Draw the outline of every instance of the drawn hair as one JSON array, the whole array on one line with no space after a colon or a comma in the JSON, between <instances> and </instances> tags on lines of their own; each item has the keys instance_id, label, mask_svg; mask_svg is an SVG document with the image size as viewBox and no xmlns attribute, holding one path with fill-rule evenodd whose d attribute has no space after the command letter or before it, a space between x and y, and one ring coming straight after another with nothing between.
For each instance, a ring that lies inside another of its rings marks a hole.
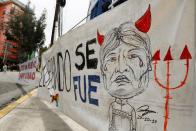
<instances>
[{"instance_id":1,"label":"drawn hair","mask_svg":"<svg viewBox=\"0 0 196 131\"><path fill-rule=\"evenodd\" d=\"M101 70L103 76L104 74L103 66L105 58L110 52L118 47L121 43L127 44L136 48L142 48L147 58L147 68L145 72L141 75L140 80L140 86L138 87L148 86L149 77L149 73L147 72L151 71L151 59L152 57L150 47L150 41L149 37L147 33L144 33L135 28L134 24L130 22L126 22L122 24L117 28L112 29L110 32L105 35L104 41L102 46L101 47L100 52ZM133 44L132 40L133 41L138 41ZM140 93L143 92L142 90Z\"/></svg>"}]
</instances>

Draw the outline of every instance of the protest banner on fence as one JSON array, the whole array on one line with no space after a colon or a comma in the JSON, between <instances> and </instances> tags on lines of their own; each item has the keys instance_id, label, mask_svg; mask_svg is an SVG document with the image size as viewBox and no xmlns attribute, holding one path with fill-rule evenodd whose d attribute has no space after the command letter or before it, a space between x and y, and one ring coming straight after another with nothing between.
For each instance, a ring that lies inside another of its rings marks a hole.
<instances>
[{"instance_id":1,"label":"protest banner on fence","mask_svg":"<svg viewBox=\"0 0 196 131\"><path fill-rule=\"evenodd\" d=\"M21 64L19 64L19 78L18 76L19 83L29 84L30 83L34 83L36 78L36 69L38 66L38 58L34 58L32 59L27 61Z\"/></svg>"},{"instance_id":2,"label":"protest banner on fence","mask_svg":"<svg viewBox=\"0 0 196 131\"><path fill-rule=\"evenodd\" d=\"M50 89L54 92L51 99L58 95L58 107L67 115L91 131L189 131L195 131L196 127L195 121L196 117L195 100L196 102L195 63L195 0L128 0L128 1L88 22L85 24L67 33L57 40L54 44L42 57L42 77L40 81L39 97L50 100Z\"/></svg>"}]
</instances>

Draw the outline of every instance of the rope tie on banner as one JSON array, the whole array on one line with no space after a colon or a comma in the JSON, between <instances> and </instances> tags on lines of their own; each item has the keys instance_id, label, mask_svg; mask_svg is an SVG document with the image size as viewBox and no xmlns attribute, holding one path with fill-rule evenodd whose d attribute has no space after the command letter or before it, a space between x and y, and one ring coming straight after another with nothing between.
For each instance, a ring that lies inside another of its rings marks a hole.
<instances>
[{"instance_id":1,"label":"rope tie on banner","mask_svg":"<svg viewBox=\"0 0 196 131\"><path fill-rule=\"evenodd\" d=\"M68 32L72 30L76 27L86 19L92 14L89 14L81 20L71 28Z\"/></svg>"}]
</instances>

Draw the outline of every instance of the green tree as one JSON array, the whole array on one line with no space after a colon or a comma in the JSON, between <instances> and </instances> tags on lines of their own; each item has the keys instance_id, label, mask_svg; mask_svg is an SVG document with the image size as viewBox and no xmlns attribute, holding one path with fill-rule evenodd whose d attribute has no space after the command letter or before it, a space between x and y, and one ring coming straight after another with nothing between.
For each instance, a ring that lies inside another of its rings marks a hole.
<instances>
[{"instance_id":1,"label":"green tree","mask_svg":"<svg viewBox=\"0 0 196 131\"><path fill-rule=\"evenodd\" d=\"M10 18L9 22L7 24L7 28L6 35L8 40L12 40L17 42L19 47L18 48L18 62L23 62L27 60L30 55L43 46L45 39L45 35L44 31L46 26L46 10L44 10L40 18L38 19L36 19L34 11L30 7L30 3L29 3L24 10L24 13L16 14Z\"/></svg>"},{"instance_id":2,"label":"green tree","mask_svg":"<svg viewBox=\"0 0 196 131\"><path fill-rule=\"evenodd\" d=\"M40 47L39 52L39 62L41 67L41 63L42 59L41 57L44 52L48 50L48 47L44 46L42 47ZM40 67L39 66L39 68L40 68Z\"/></svg>"}]
</instances>

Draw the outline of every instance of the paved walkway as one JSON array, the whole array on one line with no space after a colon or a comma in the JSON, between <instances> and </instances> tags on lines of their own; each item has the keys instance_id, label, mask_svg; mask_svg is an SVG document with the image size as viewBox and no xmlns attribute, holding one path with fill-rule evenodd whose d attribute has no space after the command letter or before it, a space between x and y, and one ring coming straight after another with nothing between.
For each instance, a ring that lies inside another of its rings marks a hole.
<instances>
[{"instance_id":1,"label":"paved walkway","mask_svg":"<svg viewBox=\"0 0 196 131\"><path fill-rule=\"evenodd\" d=\"M40 100L37 96L37 90L35 90L31 95L27 96L21 100L18 101L18 106L14 107L13 105L14 109L9 113L7 115L0 119L0 131L88 131L82 127L71 119L60 112L54 107L51 106L48 102Z\"/></svg>"}]
</instances>

